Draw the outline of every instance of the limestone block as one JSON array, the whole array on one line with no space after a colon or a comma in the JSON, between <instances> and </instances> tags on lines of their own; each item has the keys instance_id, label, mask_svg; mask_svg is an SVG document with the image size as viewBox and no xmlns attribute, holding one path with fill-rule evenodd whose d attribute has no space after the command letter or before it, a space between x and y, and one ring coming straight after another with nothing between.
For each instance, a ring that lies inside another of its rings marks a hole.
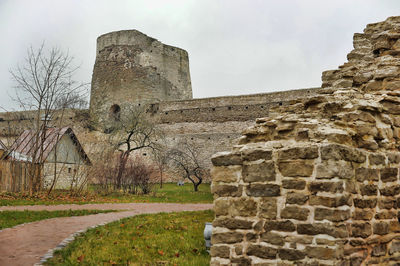
<instances>
[{"instance_id":1,"label":"limestone block","mask_svg":"<svg viewBox=\"0 0 400 266\"><path fill-rule=\"evenodd\" d=\"M377 199L375 198L365 199L361 199L355 198L353 199L354 205L355 207L360 208L375 208L377 204Z\"/></svg>"},{"instance_id":2,"label":"limestone block","mask_svg":"<svg viewBox=\"0 0 400 266\"><path fill-rule=\"evenodd\" d=\"M385 256L387 252L387 245L385 244L379 244L374 246L373 247L372 252L372 256L377 256L375 257L381 256Z\"/></svg>"},{"instance_id":3,"label":"limestone block","mask_svg":"<svg viewBox=\"0 0 400 266\"><path fill-rule=\"evenodd\" d=\"M274 198L262 198L262 199L259 205L259 214L260 218L271 219L275 219L277 215L277 200Z\"/></svg>"},{"instance_id":4,"label":"limestone block","mask_svg":"<svg viewBox=\"0 0 400 266\"><path fill-rule=\"evenodd\" d=\"M316 178L321 179L330 179L336 177L338 177L344 179L349 179L354 178L354 170L352 165L351 162L340 160L341 161L329 160L325 160L316 166Z\"/></svg>"},{"instance_id":5,"label":"limestone block","mask_svg":"<svg viewBox=\"0 0 400 266\"><path fill-rule=\"evenodd\" d=\"M308 216L310 213L311 212L307 209L295 206L288 206L281 210L281 218L286 219L294 219L303 221L307 220Z\"/></svg>"},{"instance_id":6,"label":"limestone block","mask_svg":"<svg viewBox=\"0 0 400 266\"><path fill-rule=\"evenodd\" d=\"M351 79L337 79L339 80L335 80L332 84L333 87L340 88L349 88L353 86L353 80Z\"/></svg>"},{"instance_id":7,"label":"limestone block","mask_svg":"<svg viewBox=\"0 0 400 266\"><path fill-rule=\"evenodd\" d=\"M267 232L273 230L285 232L293 232L297 229L296 228L293 222L289 220L283 221L271 220L267 220L264 225L264 230Z\"/></svg>"},{"instance_id":8,"label":"limestone block","mask_svg":"<svg viewBox=\"0 0 400 266\"><path fill-rule=\"evenodd\" d=\"M380 198L378 201L378 205L380 209L388 209L397 208L396 201L396 199L391 197L387 197L383 198Z\"/></svg>"},{"instance_id":9,"label":"limestone block","mask_svg":"<svg viewBox=\"0 0 400 266\"><path fill-rule=\"evenodd\" d=\"M221 218L216 218L213 222L213 226L216 227L224 227L230 229L250 229L252 228L253 222L251 221L240 219L231 218L223 217L219 217Z\"/></svg>"},{"instance_id":10,"label":"limestone block","mask_svg":"<svg viewBox=\"0 0 400 266\"><path fill-rule=\"evenodd\" d=\"M286 189L304 190L302 189L304 189L306 185L306 181L301 179L283 179L282 182L282 187Z\"/></svg>"},{"instance_id":11,"label":"limestone block","mask_svg":"<svg viewBox=\"0 0 400 266\"><path fill-rule=\"evenodd\" d=\"M242 198L238 199L234 199L231 201L231 205L229 209L229 214L233 217L238 216L242 216L246 217L251 216L256 216L257 212L257 204L253 199L249 199Z\"/></svg>"},{"instance_id":12,"label":"limestone block","mask_svg":"<svg viewBox=\"0 0 400 266\"><path fill-rule=\"evenodd\" d=\"M288 193L286 199L286 204L294 204L303 205L308 201L309 197L307 194L298 193L292 192L293 193Z\"/></svg>"},{"instance_id":13,"label":"limestone block","mask_svg":"<svg viewBox=\"0 0 400 266\"><path fill-rule=\"evenodd\" d=\"M251 197L272 197L279 196L280 194L280 186L275 184L251 184L247 186L246 187L246 194Z\"/></svg>"},{"instance_id":14,"label":"limestone block","mask_svg":"<svg viewBox=\"0 0 400 266\"><path fill-rule=\"evenodd\" d=\"M383 86L383 82L380 80L370 80L369 82L365 84L364 89L365 91L370 92L382 90Z\"/></svg>"},{"instance_id":15,"label":"limestone block","mask_svg":"<svg viewBox=\"0 0 400 266\"><path fill-rule=\"evenodd\" d=\"M314 216L315 220L316 220L320 221L325 219L330 221L337 222L344 221L350 218L351 217L350 212L350 210L326 209L328 208L315 208L315 212Z\"/></svg>"},{"instance_id":16,"label":"limestone block","mask_svg":"<svg viewBox=\"0 0 400 266\"><path fill-rule=\"evenodd\" d=\"M378 222L373 224L373 233L376 234L380 235L384 235L389 233L389 224L385 222Z\"/></svg>"},{"instance_id":17,"label":"limestone block","mask_svg":"<svg viewBox=\"0 0 400 266\"><path fill-rule=\"evenodd\" d=\"M218 233L213 233L211 238L211 242L213 245L222 243L225 244L237 243L242 241L244 237L242 233L234 231L230 232Z\"/></svg>"},{"instance_id":18,"label":"limestone block","mask_svg":"<svg viewBox=\"0 0 400 266\"><path fill-rule=\"evenodd\" d=\"M368 35L360 33L355 33L353 36L353 44L354 48L366 48L371 49L372 47L370 40Z\"/></svg>"},{"instance_id":19,"label":"limestone block","mask_svg":"<svg viewBox=\"0 0 400 266\"><path fill-rule=\"evenodd\" d=\"M314 161L312 160L295 160L291 161L282 161L278 162L279 171L280 171L283 176L292 177L308 177L312 175L314 167Z\"/></svg>"},{"instance_id":20,"label":"limestone block","mask_svg":"<svg viewBox=\"0 0 400 266\"><path fill-rule=\"evenodd\" d=\"M400 90L400 80L398 79L393 79L389 80L384 80L382 84L382 89L384 90L388 90L393 91Z\"/></svg>"},{"instance_id":21,"label":"limestone block","mask_svg":"<svg viewBox=\"0 0 400 266\"><path fill-rule=\"evenodd\" d=\"M318 147L315 145L311 145L313 146L297 147L285 149L279 151L278 156L280 161L288 160L305 159L314 159L318 157Z\"/></svg>"},{"instance_id":22,"label":"limestone block","mask_svg":"<svg viewBox=\"0 0 400 266\"><path fill-rule=\"evenodd\" d=\"M380 189L380 194L384 196L396 196L400 194L400 185L391 185L393 186L388 186Z\"/></svg>"},{"instance_id":23,"label":"limestone block","mask_svg":"<svg viewBox=\"0 0 400 266\"><path fill-rule=\"evenodd\" d=\"M219 166L212 167L211 171L212 181L215 182L223 182L228 183L233 182L237 182L241 176L241 166L235 165L233 166Z\"/></svg>"},{"instance_id":24,"label":"limestone block","mask_svg":"<svg viewBox=\"0 0 400 266\"><path fill-rule=\"evenodd\" d=\"M230 152L221 152L214 154L211 158L211 160L214 166L222 166L237 165L241 165L242 163L242 159L240 154L238 154Z\"/></svg>"},{"instance_id":25,"label":"limestone block","mask_svg":"<svg viewBox=\"0 0 400 266\"><path fill-rule=\"evenodd\" d=\"M380 169L380 174L382 183L383 182L393 182L398 180L398 175L399 169L397 168L382 168L384 169Z\"/></svg>"},{"instance_id":26,"label":"limestone block","mask_svg":"<svg viewBox=\"0 0 400 266\"><path fill-rule=\"evenodd\" d=\"M225 198L218 198L214 200L214 211L216 216L224 215L228 215L229 213L229 208L231 205L231 203L229 199Z\"/></svg>"},{"instance_id":27,"label":"limestone block","mask_svg":"<svg viewBox=\"0 0 400 266\"><path fill-rule=\"evenodd\" d=\"M244 183L245 182L256 182L275 181L275 169L274 162L272 161L254 161L256 162L246 163L243 166L242 174Z\"/></svg>"},{"instance_id":28,"label":"limestone block","mask_svg":"<svg viewBox=\"0 0 400 266\"><path fill-rule=\"evenodd\" d=\"M355 73L355 74L353 79L355 83L360 84L366 83L372 79L374 73L371 71L367 71L365 72L359 72Z\"/></svg>"},{"instance_id":29,"label":"limestone block","mask_svg":"<svg viewBox=\"0 0 400 266\"><path fill-rule=\"evenodd\" d=\"M226 245L219 246L215 245L212 245L210 249L210 255L213 257L229 258L230 256L230 247Z\"/></svg>"},{"instance_id":30,"label":"limestone block","mask_svg":"<svg viewBox=\"0 0 400 266\"><path fill-rule=\"evenodd\" d=\"M357 168L355 171L355 177L357 181L362 182L365 180L370 181L378 181L379 179L379 169L361 168Z\"/></svg>"},{"instance_id":31,"label":"limestone block","mask_svg":"<svg viewBox=\"0 0 400 266\"><path fill-rule=\"evenodd\" d=\"M225 197L229 196L236 197L240 197L242 194L242 186L232 185L224 185L214 184L214 182L211 186L211 193L212 193L219 196L220 197Z\"/></svg>"},{"instance_id":32,"label":"limestone block","mask_svg":"<svg viewBox=\"0 0 400 266\"><path fill-rule=\"evenodd\" d=\"M247 248L247 252L246 252L248 256L255 256L260 258L269 259L275 259L277 254L277 250L273 248L267 246L252 244Z\"/></svg>"},{"instance_id":33,"label":"limestone block","mask_svg":"<svg viewBox=\"0 0 400 266\"><path fill-rule=\"evenodd\" d=\"M268 148L259 147L245 146L241 149L242 159L245 161L255 161L260 159L267 160L271 160L272 158L272 150Z\"/></svg>"},{"instance_id":34,"label":"limestone block","mask_svg":"<svg viewBox=\"0 0 400 266\"><path fill-rule=\"evenodd\" d=\"M332 225L328 223L321 223L315 222L311 224L298 224L297 227L297 231L299 234L310 235L326 234L333 237L338 238L344 238L348 237L347 227L343 225L337 226Z\"/></svg>"},{"instance_id":35,"label":"limestone block","mask_svg":"<svg viewBox=\"0 0 400 266\"><path fill-rule=\"evenodd\" d=\"M312 246L307 246L305 250L305 254L306 253L308 257L313 258L321 259L326 260L332 260L336 258L337 257L335 249L322 247Z\"/></svg>"},{"instance_id":36,"label":"limestone block","mask_svg":"<svg viewBox=\"0 0 400 266\"><path fill-rule=\"evenodd\" d=\"M271 244L279 246L283 246L285 242L283 236L279 234L270 232L266 232L260 235L260 241L266 242Z\"/></svg>"},{"instance_id":37,"label":"limestone block","mask_svg":"<svg viewBox=\"0 0 400 266\"><path fill-rule=\"evenodd\" d=\"M376 120L373 115L372 115L368 112L357 110L357 111L345 113L341 115L339 115L340 118L341 116L343 120L347 122L357 121L361 121L369 123L375 123Z\"/></svg>"},{"instance_id":38,"label":"limestone block","mask_svg":"<svg viewBox=\"0 0 400 266\"><path fill-rule=\"evenodd\" d=\"M339 192L339 193L343 192L344 189L343 182L311 182L308 184L308 188L311 193L324 192L328 192L335 193Z\"/></svg>"},{"instance_id":39,"label":"limestone block","mask_svg":"<svg viewBox=\"0 0 400 266\"><path fill-rule=\"evenodd\" d=\"M369 56L372 56L372 52L370 48L364 47L366 48L362 47L364 48L357 48L353 50L347 55L347 59L350 61L354 60L359 60Z\"/></svg>"},{"instance_id":40,"label":"limestone block","mask_svg":"<svg viewBox=\"0 0 400 266\"><path fill-rule=\"evenodd\" d=\"M311 194L309 202L309 205L319 205L327 207L337 207L346 205L351 207L352 203L352 198L348 195L343 195L335 197L316 196L312 195Z\"/></svg>"},{"instance_id":41,"label":"limestone block","mask_svg":"<svg viewBox=\"0 0 400 266\"><path fill-rule=\"evenodd\" d=\"M359 123L359 122L354 125L354 126L356 133L361 136L368 135L373 137L377 137L379 133L378 130L378 129L375 124L365 123Z\"/></svg>"},{"instance_id":42,"label":"limestone block","mask_svg":"<svg viewBox=\"0 0 400 266\"><path fill-rule=\"evenodd\" d=\"M382 220L393 219L397 218L397 214L396 212L384 210L385 211L379 211L379 212L375 214L374 218L377 220Z\"/></svg>"},{"instance_id":43,"label":"limestone block","mask_svg":"<svg viewBox=\"0 0 400 266\"><path fill-rule=\"evenodd\" d=\"M336 144L329 144L321 147L321 158L324 160L332 159L335 160L343 160L361 163L365 162L366 158L366 157L365 153L364 153L358 149L355 149L347 146Z\"/></svg>"},{"instance_id":44,"label":"limestone block","mask_svg":"<svg viewBox=\"0 0 400 266\"><path fill-rule=\"evenodd\" d=\"M356 209L352 214L352 215L353 220L363 220L370 221L373 217L373 211L369 210L361 209Z\"/></svg>"},{"instance_id":45,"label":"limestone block","mask_svg":"<svg viewBox=\"0 0 400 266\"><path fill-rule=\"evenodd\" d=\"M372 165L384 165L386 160L385 156L383 154L379 154L373 153L368 156L369 162Z\"/></svg>"},{"instance_id":46,"label":"limestone block","mask_svg":"<svg viewBox=\"0 0 400 266\"><path fill-rule=\"evenodd\" d=\"M395 241L391 242L389 250L389 254L392 255L392 254L400 252L400 241Z\"/></svg>"},{"instance_id":47,"label":"limestone block","mask_svg":"<svg viewBox=\"0 0 400 266\"><path fill-rule=\"evenodd\" d=\"M282 248L278 250L278 255L280 259L284 260L295 261L304 259L306 255L303 251L292 249Z\"/></svg>"},{"instance_id":48,"label":"limestone block","mask_svg":"<svg viewBox=\"0 0 400 266\"><path fill-rule=\"evenodd\" d=\"M385 99L380 102L382 105L385 111L386 111L391 114L399 115L400 113L400 107L399 103L393 102L394 101L389 101L386 99Z\"/></svg>"},{"instance_id":49,"label":"limestone block","mask_svg":"<svg viewBox=\"0 0 400 266\"><path fill-rule=\"evenodd\" d=\"M367 223L352 223L351 226L351 236L356 237L366 238L370 236L372 233L372 228L370 223L366 222Z\"/></svg>"},{"instance_id":50,"label":"limestone block","mask_svg":"<svg viewBox=\"0 0 400 266\"><path fill-rule=\"evenodd\" d=\"M396 66L384 66L386 67L381 67L376 70L374 74L374 78L377 79L382 79L392 77L398 77L400 74L400 68Z\"/></svg>"},{"instance_id":51,"label":"limestone block","mask_svg":"<svg viewBox=\"0 0 400 266\"><path fill-rule=\"evenodd\" d=\"M365 196L376 196L378 193L378 186L373 184L369 184L363 185L364 184L360 185L360 189L361 195Z\"/></svg>"}]
</instances>

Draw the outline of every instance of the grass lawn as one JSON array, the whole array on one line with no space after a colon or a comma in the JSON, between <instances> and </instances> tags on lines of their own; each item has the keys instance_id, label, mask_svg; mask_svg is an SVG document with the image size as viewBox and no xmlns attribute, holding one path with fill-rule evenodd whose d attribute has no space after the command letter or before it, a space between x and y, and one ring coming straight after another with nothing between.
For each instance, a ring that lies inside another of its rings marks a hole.
<instances>
[{"instance_id":1,"label":"grass lawn","mask_svg":"<svg viewBox=\"0 0 400 266\"><path fill-rule=\"evenodd\" d=\"M34 197L30 197L26 194L18 193L12 193L6 192L0 193L0 206L31 205L47 205L66 204L70 203L75 204L100 203L118 203L141 202L181 203L212 203L213 199L209 184L200 184L198 193L193 191L193 186L191 183L187 183L183 186L178 186L174 183L166 183L161 190L157 184L155 193L151 193L148 195L135 195L119 193L115 193L108 195L100 195L90 191L85 195L77 197L72 197L65 191L56 191L48 197L45 192L41 193Z\"/></svg>"},{"instance_id":2,"label":"grass lawn","mask_svg":"<svg viewBox=\"0 0 400 266\"><path fill-rule=\"evenodd\" d=\"M80 216L108 212L112 212L112 210L69 210L65 211L4 211L0 212L0 230L6 228L15 226L19 224L31 222L50 218L61 217Z\"/></svg>"},{"instance_id":3,"label":"grass lawn","mask_svg":"<svg viewBox=\"0 0 400 266\"><path fill-rule=\"evenodd\" d=\"M77 238L65 248L56 252L54 257L44 265L74 265L82 263L84 265L209 265L210 257L205 248L203 233L205 222L210 222L214 219L214 214L211 210L205 211L170 213L166 213L147 215L141 215L125 219L92 229Z\"/></svg>"}]
</instances>

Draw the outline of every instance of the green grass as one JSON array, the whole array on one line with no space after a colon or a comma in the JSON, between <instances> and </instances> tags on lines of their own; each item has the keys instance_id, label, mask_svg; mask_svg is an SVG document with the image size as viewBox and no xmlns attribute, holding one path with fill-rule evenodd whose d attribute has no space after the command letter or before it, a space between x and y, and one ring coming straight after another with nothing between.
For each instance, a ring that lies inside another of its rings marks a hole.
<instances>
[{"instance_id":1,"label":"green grass","mask_svg":"<svg viewBox=\"0 0 400 266\"><path fill-rule=\"evenodd\" d=\"M178 186L174 183L166 183L161 190L157 184L155 193L151 193L148 195L136 195L120 193L113 193L109 195L100 195L91 191L82 196L76 197L72 197L65 191L56 191L47 197L46 193L39 194L34 197L30 197L26 194L5 192L0 194L0 206L33 205L46 205L69 204L107 203L118 203L141 202L181 203L212 203L213 199L209 184L201 184L199 187L199 191L195 192L193 190L193 186L191 183L187 183L183 186Z\"/></svg>"},{"instance_id":2,"label":"green grass","mask_svg":"<svg viewBox=\"0 0 400 266\"><path fill-rule=\"evenodd\" d=\"M77 238L65 248L56 252L54 257L44 265L75 265L79 264L86 265L209 265L210 257L205 248L203 233L205 222L211 222L215 214L211 211L197 211L195 212L166 213L147 215L141 215L125 219L92 229Z\"/></svg>"},{"instance_id":3,"label":"green grass","mask_svg":"<svg viewBox=\"0 0 400 266\"><path fill-rule=\"evenodd\" d=\"M0 211L0 230L6 228L15 226L19 224L31 222L50 218L61 217L80 216L108 212L112 212L112 210L68 210L64 211Z\"/></svg>"}]
</instances>

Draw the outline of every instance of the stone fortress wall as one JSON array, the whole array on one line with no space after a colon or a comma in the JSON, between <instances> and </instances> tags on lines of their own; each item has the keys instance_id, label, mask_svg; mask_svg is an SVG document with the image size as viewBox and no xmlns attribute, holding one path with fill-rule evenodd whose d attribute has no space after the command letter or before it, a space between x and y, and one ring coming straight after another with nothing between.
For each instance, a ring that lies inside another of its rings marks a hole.
<instances>
[{"instance_id":1,"label":"stone fortress wall","mask_svg":"<svg viewBox=\"0 0 400 266\"><path fill-rule=\"evenodd\" d=\"M145 104L151 102L158 102L168 100L192 99L192 94L188 54L185 50L175 47L163 44L155 39L135 30L124 30L105 34L98 37L97 42L96 60L93 71L91 91L90 109L93 119L105 124L107 115L111 112L115 112L124 105L137 104Z\"/></svg>"},{"instance_id":2,"label":"stone fortress wall","mask_svg":"<svg viewBox=\"0 0 400 266\"><path fill-rule=\"evenodd\" d=\"M210 156L218 151L228 149L236 140L244 129L250 126L256 118L268 116L270 108L280 106L289 106L291 102L299 98L310 97L316 94L322 88L314 88L270 93L197 99L192 99L192 95L187 52L181 49L163 44L154 39L134 30L107 33L97 39L96 61L93 72L91 94L90 110L69 110L64 116L62 124L56 122L57 126L72 126L79 139L89 156L93 159L107 146L105 130L112 120L111 113L120 112L123 116L124 110L136 105L147 105L150 111L149 117L165 132L167 145L172 146L184 138L191 140L205 149L201 152L211 166ZM6 143L10 143L21 130L32 126L31 120L33 116L28 112L17 112L13 113L0 113L0 137Z\"/></svg>"},{"instance_id":3,"label":"stone fortress wall","mask_svg":"<svg viewBox=\"0 0 400 266\"><path fill-rule=\"evenodd\" d=\"M228 152L220 152L213 156L212 181L215 215L211 253L211 265L400 265L400 182L399 177L400 149L400 17L390 17L386 21L368 25L362 34L354 34L354 49L348 56L348 61L336 70L323 72L323 89L312 97L299 98L288 105L271 107L267 117L257 119L255 124L244 131L238 143Z\"/></svg>"}]
</instances>

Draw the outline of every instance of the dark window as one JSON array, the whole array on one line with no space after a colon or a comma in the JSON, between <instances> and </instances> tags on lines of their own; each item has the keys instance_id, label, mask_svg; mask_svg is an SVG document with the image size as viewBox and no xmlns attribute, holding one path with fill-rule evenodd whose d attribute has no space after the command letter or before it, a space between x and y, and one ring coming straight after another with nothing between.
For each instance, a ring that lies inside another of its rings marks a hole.
<instances>
[{"instance_id":1,"label":"dark window","mask_svg":"<svg viewBox=\"0 0 400 266\"><path fill-rule=\"evenodd\" d=\"M119 105L115 104L110 107L109 114L110 118L116 121L119 121L120 119L120 115L121 109Z\"/></svg>"}]
</instances>

